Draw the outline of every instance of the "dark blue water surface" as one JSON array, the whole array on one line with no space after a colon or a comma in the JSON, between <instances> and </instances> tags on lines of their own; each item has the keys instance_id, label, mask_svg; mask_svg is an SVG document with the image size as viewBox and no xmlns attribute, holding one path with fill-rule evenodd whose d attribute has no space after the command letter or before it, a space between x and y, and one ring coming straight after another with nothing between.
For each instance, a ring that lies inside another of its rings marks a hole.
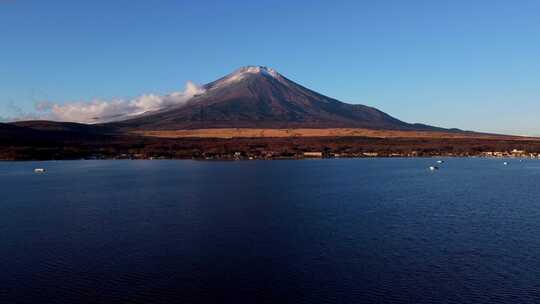
<instances>
[{"instance_id":1,"label":"dark blue water surface","mask_svg":"<svg viewBox=\"0 0 540 304\"><path fill-rule=\"evenodd\" d=\"M431 172L426 168L435 162L431 159L344 159L340 160L214 162L182 161L74 161L27 163L0 162L0 303L540 303L540 161L511 161L507 167L499 160L475 159L447 159L439 171ZM34 174L35 167L46 168L46 174Z\"/></svg>"}]
</instances>

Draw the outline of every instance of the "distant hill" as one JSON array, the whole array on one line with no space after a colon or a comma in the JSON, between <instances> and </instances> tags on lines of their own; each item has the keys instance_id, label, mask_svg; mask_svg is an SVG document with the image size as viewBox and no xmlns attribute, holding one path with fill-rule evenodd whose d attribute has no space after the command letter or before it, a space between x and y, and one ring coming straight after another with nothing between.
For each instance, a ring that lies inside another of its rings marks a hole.
<instances>
[{"instance_id":1,"label":"distant hill","mask_svg":"<svg viewBox=\"0 0 540 304\"><path fill-rule=\"evenodd\" d=\"M0 123L0 146L8 146L18 144L38 145L55 143L60 144L68 142L98 141L107 140L114 131L107 127L65 122L41 121L23 121L25 122L4 123Z\"/></svg>"},{"instance_id":2,"label":"distant hill","mask_svg":"<svg viewBox=\"0 0 540 304\"><path fill-rule=\"evenodd\" d=\"M75 134L79 134L94 135L114 132L114 129L105 125L99 125L85 124L69 122L61 122L41 120L35 120L31 121L22 121L10 123L10 125L39 131L56 132L62 132Z\"/></svg>"},{"instance_id":3,"label":"distant hill","mask_svg":"<svg viewBox=\"0 0 540 304\"><path fill-rule=\"evenodd\" d=\"M204 93L196 96L189 100L185 105L164 109L158 112L151 113L132 119L107 125L133 130L169 130L219 128L355 128L397 130L445 130L440 128L418 124L409 124L393 117L377 109L363 105L345 103L310 90L288 79L273 69L257 66L249 66L240 69L224 77L204 86Z\"/></svg>"},{"instance_id":4,"label":"distant hill","mask_svg":"<svg viewBox=\"0 0 540 304\"><path fill-rule=\"evenodd\" d=\"M0 141L15 140L23 140L26 138L34 138L41 132L30 129L18 126L12 124L0 123Z\"/></svg>"}]
</instances>

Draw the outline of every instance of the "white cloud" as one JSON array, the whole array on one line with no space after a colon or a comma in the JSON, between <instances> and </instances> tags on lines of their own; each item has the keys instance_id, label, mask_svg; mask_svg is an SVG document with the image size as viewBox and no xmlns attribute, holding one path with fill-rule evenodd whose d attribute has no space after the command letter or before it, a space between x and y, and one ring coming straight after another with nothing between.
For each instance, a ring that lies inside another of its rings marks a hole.
<instances>
[{"instance_id":1,"label":"white cloud","mask_svg":"<svg viewBox=\"0 0 540 304\"><path fill-rule=\"evenodd\" d=\"M36 105L36 110L41 113L40 118L60 121L64 121L84 123L98 123L115 121L128 119L141 114L160 110L172 106L176 106L184 104L195 95L204 93L204 89L191 82L188 82L184 91L176 92L166 95L147 94L131 99L95 100L88 102L70 102L62 104L47 102L41 102Z\"/></svg>"}]
</instances>

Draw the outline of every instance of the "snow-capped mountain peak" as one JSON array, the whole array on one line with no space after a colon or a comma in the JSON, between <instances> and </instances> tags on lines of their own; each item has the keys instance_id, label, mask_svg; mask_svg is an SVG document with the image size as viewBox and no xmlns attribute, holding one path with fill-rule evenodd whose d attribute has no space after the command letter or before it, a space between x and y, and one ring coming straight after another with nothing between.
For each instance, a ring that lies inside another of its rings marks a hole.
<instances>
[{"instance_id":1,"label":"snow-capped mountain peak","mask_svg":"<svg viewBox=\"0 0 540 304\"><path fill-rule=\"evenodd\" d=\"M244 74L242 75L249 74L262 74L271 76L277 78L279 77L279 73L275 70L271 68L264 66L247 66L241 68L234 73L232 74Z\"/></svg>"},{"instance_id":2,"label":"snow-capped mountain peak","mask_svg":"<svg viewBox=\"0 0 540 304\"><path fill-rule=\"evenodd\" d=\"M240 81L252 76L257 75L261 75L272 78L278 80L282 79L281 75L274 69L264 66L245 66L222 78L212 83L210 87L215 88L220 87Z\"/></svg>"}]
</instances>

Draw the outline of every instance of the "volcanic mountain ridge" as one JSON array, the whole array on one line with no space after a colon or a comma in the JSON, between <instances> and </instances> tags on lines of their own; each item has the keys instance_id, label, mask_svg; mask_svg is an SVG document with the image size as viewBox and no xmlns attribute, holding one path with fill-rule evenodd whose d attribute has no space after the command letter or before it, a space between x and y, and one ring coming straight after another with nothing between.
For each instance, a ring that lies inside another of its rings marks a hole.
<instances>
[{"instance_id":1,"label":"volcanic mountain ridge","mask_svg":"<svg viewBox=\"0 0 540 304\"><path fill-rule=\"evenodd\" d=\"M184 104L167 108L156 112L146 113L133 119L107 124L125 130L177 130L227 128L289 129L306 128L316 129L333 128L359 128L368 129L434 131L448 130L420 124L409 124L393 117L375 108L363 105L345 103L310 90L290 80L273 69L261 66L246 66L224 77L203 86L203 93L196 95Z\"/></svg>"}]
</instances>

